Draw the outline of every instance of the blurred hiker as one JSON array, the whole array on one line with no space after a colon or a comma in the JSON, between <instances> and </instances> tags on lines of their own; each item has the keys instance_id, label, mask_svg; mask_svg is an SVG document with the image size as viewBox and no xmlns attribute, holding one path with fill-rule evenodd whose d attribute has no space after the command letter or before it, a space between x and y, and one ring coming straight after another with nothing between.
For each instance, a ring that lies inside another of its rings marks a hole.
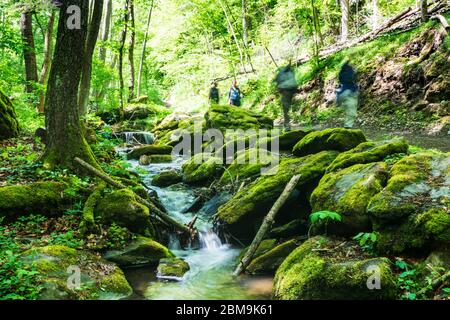
<instances>
[{"instance_id":1,"label":"blurred hiker","mask_svg":"<svg viewBox=\"0 0 450 320\"><path fill-rule=\"evenodd\" d=\"M292 67L290 61L289 64L281 69L278 74L275 80L277 88L281 96L281 102L283 107L284 119L284 127L286 131L290 131L290 120L289 113L294 95L297 93L297 84L294 71Z\"/></svg>"},{"instance_id":2,"label":"blurred hiker","mask_svg":"<svg viewBox=\"0 0 450 320\"><path fill-rule=\"evenodd\" d=\"M231 88L229 92L229 97L228 101L230 105L235 106L241 106L241 91L238 86L236 79L233 83Z\"/></svg>"},{"instance_id":3,"label":"blurred hiker","mask_svg":"<svg viewBox=\"0 0 450 320\"><path fill-rule=\"evenodd\" d=\"M345 113L345 119L344 128L353 128L357 116L357 112L359 101L359 89L357 85L357 76L355 71L351 65L347 61L343 66L340 72L339 77L340 86L338 88L336 92L337 96L337 105L343 109Z\"/></svg>"},{"instance_id":4,"label":"blurred hiker","mask_svg":"<svg viewBox=\"0 0 450 320\"><path fill-rule=\"evenodd\" d=\"M211 103L219 104L219 91L217 87L218 86L217 82L214 82L210 88L209 99Z\"/></svg>"}]
</instances>

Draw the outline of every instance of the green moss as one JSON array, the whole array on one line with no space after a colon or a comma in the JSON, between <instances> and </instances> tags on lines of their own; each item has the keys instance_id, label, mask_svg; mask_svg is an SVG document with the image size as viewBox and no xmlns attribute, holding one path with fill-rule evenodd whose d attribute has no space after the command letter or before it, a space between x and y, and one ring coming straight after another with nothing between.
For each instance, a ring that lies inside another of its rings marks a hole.
<instances>
[{"instance_id":1,"label":"green moss","mask_svg":"<svg viewBox=\"0 0 450 320\"><path fill-rule=\"evenodd\" d=\"M357 146L361 143L366 142L366 138L361 130L354 130L339 128L331 128L320 131L310 133L295 145L293 149L293 154L297 156L303 156L320 152L326 150L347 151Z\"/></svg>"},{"instance_id":2,"label":"green moss","mask_svg":"<svg viewBox=\"0 0 450 320\"><path fill-rule=\"evenodd\" d=\"M408 143L403 139L398 139L396 140L388 141L366 142L359 145L355 148L340 154L330 166L327 170L327 172L331 172L346 168L356 164L363 164L381 161L390 155L398 153L408 153Z\"/></svg>"},{"instance_id":3,"label":"green moss","mask_svg":"<svg viewBox=\"0 0 450 320\"><path fill-rule=\"evenodd\" d=\"M226 204L219 208L217 216L220 222L226 224L227 230L234 233L235 236L244 237L247 239L252 237L261 220L265 216L282 192L286 185L293 176L300 173L302 176L297 188L303 194L316 185L328 166L337 156L337 152L331 151L325 151L320 153L301 158L290 158L282 159L280 164L244 188L230 199Z\"/></svg>"},{"instance_id":4,"label":"green moss","mask_svg":"<svg viewBox=\"0 0 450 320\"><path fill-rule=\"evenodd\" d=\"M383 189L387 179L387 164L381 163L361 164L355 165L337 172L325 175L321 180L318 187L314 191L311 196L310 202L314 213L315 212L327 210L339 213L342 217L342 221L338 222L329 222L326 226L321 224L315 225L312 233L323 232L345 236L351 236L358 233L371 230L371 222L367 210L367 206L371 199Z\"/></svg>"},{"instance_id":5,"label":"green moss","mask_svg":"<svg viewBox=\"0 0 450 320\"><path fill-rule=\"evenodd\" d=\"M148 146L144 146L133 149L132 151L127 154L127 158L130 159L138 159L143 155L170 155L173 149L171 146L163 145L146 145Z\"/></svg>"},{"instance_id":6,"label":"green moss","mask_svg":"<svg viewBox=\"0 0 450 320\"><path fill-rule=\"evenodd\" d=\"M254 254L253 257L256 258L276 247L278 243L276 239L266 239L262 241L261 242ZM246 247L245 249L241 251L240 255L238 256L237 263L239 263L244 257L249 248L250 247Z\"/></svg>"},{"instance_id":7,"label":"green moss","mask_svg":"<svg viewBox=\"0 0 450 320\"><path fill-rule=\"evenodd\" d=\"M12 186L4 187L0 188L0 217L5 217L6 220L13 220L23 215L38 214L43 215L48 217L61 215L63 213L65 205L69 202L70 198L68 194L64 193L65 188L64 184L52 182L39 182L28 185Z\"/></svg>"},{"instance_id":8,"label":"green moss","mask_svg":"<svg viewBox=\"0 0 450 320\"><path fill-rule=\"evenodd\" d=\"M159 264L157 270L158 277L171 277L182 278L186 272L190 270L189 264L187 263L183 260L179 258L164 258L166 259L161 259Z\"/></svg>"},{"instance_id":9,"label":"green moss","mask_svg":"<svg viewBox=\"0 0 450 320\"><path fill-rule=\"evenodd\" d=\"M10 99L0 90L0 140L12 138L18 136L19 132L19 124L16 116L15 109Z\"/></svg>"},{"instance_id":10,"label":"green moss","mask_svg":"<svg viewBox=\"0 0 450 320\"><path fill-rule=\"evenodd\" d=\"M98 227L96 226L95 219L95 213L94 215L95 208L102 195L103 190L106 188L106 183L102 182L95 189L89 197L85 203L83 210L83 219L80 225L80 231L85 234L94 233L98 232Z\"/></svg>"},{"instance_id":11,"label":"green moss","mask_svg":"<svg viewBox=\"0 0 450 320\"><path fill-rule=\"evenodd\" d=\"M211 183L214 179L218 177L223 173L224 169L222 165L223 160L219 158L213 157L208 157L205 161L204 156L205 155L200 153L195 155L182 166L183 177L183 181L189 184L202 184Z\"/></svg>"},{"instance_id":12,"label":"green moss","mask_svg":"<svg viewBox=\"0 0 450 320\"><path fill-rule=\"evenodd\" d=\"M152 181L152 185L159 187L168 187L168 186L182 182L182 175L178 173L178 172L174 170L169 170L171 171L165 171L153 177Z\"/></svg>"},{"instance_id":13,"label":"green moss","mask_svg":"<svg viewBox=\"0 0 450 320\"><path fill-rule=\"evenodd\" d=\"M165 163L169 163L173 160L171 155L150 155L149 158L149 162L152 164Z\"/></svg>"},{"instance_id":14,"label":"green moss","mask_svg":"<svg viewBox=\"0 0 450 320\"><path fill-rule=\"evenodd\" d=\"M121 297L126 297L132 295L133 291L124 274L123 271L116 267L113 272L106 275L101 280L99 284L101 291L99 297L101 299L118 299Z\"/></svg>"},{"instance_id":15,"label":"green moss","mask_svg":"<svg viewBox=\"0 0 450 320\"><path fill-rule=\"evenodd\" d=\"M244 130L251 129L269 129L273 128L273 120L265 116L239 107L213 105L205 115L206 123L207 128L212 128L222 130L224 133L226 129L240 129Z\"/></svg>"},{"instance_id":16,"label":"green moss","mask_svg":"<svg viewBox=\"0 0 450 320\"><path fill-rule=\"evenodd\" d=\"M308 232L308 228L306 226L306 222L300 219L296 219L288 223L278 227L274 228L270 231L269 236L278 239L284 239L292 237L306 234Z\"/></svg>"}]
</instances>

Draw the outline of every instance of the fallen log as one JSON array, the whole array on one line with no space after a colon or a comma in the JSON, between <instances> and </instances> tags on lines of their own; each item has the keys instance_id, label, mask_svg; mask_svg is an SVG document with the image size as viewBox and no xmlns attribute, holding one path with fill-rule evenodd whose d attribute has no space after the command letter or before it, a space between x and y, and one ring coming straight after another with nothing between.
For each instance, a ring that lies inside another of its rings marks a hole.
<instances>
[{"instance_id":1,"label":"fallen log","mask_svg":"<svg viewBox=\"0 0 450 320\"><path fill-rule=\"evenodd\" d=\"M282 193L269 212L264 219L261 226L257 233L248 250L238 265L233 273L233 276L238 276L244 271L251 261L255 253L267 232L273 224L276 216L281 208L287 200L297 185L302 175L295 175L290 181L287 185Z\"/></svg>"},{"instance_id":2,"label":"fallen log","mask_svg":"<svg viewBox=\"0 0 450 320\"><path fill-rule=\"evenodd\" d=\"M83 234L87 234L98 233L99 229L95 222L94 210L97 203L101 196L102 191L106 188L106 182L101 181L98 185L90 195L84 205L83 210L82 220L80 224L80 229Z\"/></svg>"},{"instance_id":3,"label":"fallen log","mask_svg":"<svg viewBox=\"0 0 450 320\"><path fill-rule=\"evenodd\" d=\"M445 34L448 35L450 28L449 24L445 17L439 14L435 15L430 19L437 20L440 22L444 29Z\"/></svg>"},{"instance_id":4,"label":"fallen log","mask_svg":"<svg viewBox=\"0 0 450 320\"><path fill-rule=\"evenodd\" d=\"M152 203L144 199L132 191L138 201L149 208L153 212L162 220L169 225L180 231L184 233L191 234L191 230L186 226L180 223L173 219L163 212ZM105 173L101 172L87 163L81 159L77 157L73 159L85 169L115 188L122 189L126 189L127 187L119 182L116 181Z\"/></svg>"}]
</instances>

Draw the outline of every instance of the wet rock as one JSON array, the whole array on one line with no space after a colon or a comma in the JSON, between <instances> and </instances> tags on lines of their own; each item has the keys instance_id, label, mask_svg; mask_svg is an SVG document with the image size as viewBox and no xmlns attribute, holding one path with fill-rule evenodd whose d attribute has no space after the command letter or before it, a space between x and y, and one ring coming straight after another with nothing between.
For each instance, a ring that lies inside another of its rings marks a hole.
<instances>
[{"instance_id":1,"label":"wet rock","mask_svg":"<svg viewBox=\"0 0 450 320\"><path fill-rule=\"evenodd\" d=\"M290 158L282 159L280 165L270 170L266 175L262 176L252 183L248 185L230 199L226 204L219 208L217 216L219 225L223 225L233 236L244 242L250 242L256 233L263 218L268 212L282 192L287 184L294 175L301 173L302 177L297 187L299 193L291 198L291 202L298 202L299 194L303 197L309 197L310 193L317 186L318 182L331 162L336 158L338 152L332 151L325 151L320 153L301 158ZM282 210L279 215L280 220L287 211ZM297 217L300 218L301 213L299 212Z\"/></svg>"},{"instance_id":2,"label":"wet rock","mask_svg":"<svg viewBox=\"0 0 450 320\"><path fill-rule=\"evenodd\" d=\"M149 157L148 155L149 163L152 164L169 163L173 161L173 159L171 155L150 155Z\"/></svg>"},{"instance_id":3,"label":"wet rock","mask_svg":"<svg viewBox=\"0 0 450 320\"><path fill-rule=\"evenodd\" d=\"M125 227L131 231L144 235L151 236L154 234L154 229L150 219L150 213L148 208L137 201L133 192L127 189L122 189L109 194L108 194L99 201L95 210L96 216L99 216L102 222L106 224L110 224L115 223L120 226Z\"/></svg>"},{"instance_id":4,"label":"wet rock","mask_svg":"<svg viewBox=\"0 0 450 320\"><path fill-rule=\"evenodd\" d=\"M327 172L331 172L346 168L356 164L362 164L383 161L388 156L398 153L407 153L409 147L407 142L403 139L393 139L395 140L386 141L366 142L359 145L355 148L343 153L339 154L327 170Z\"/></svg>"},{"instance_id":5,"label":"wet rock","mask_svg":"<svg viewBox=\"0 0 450 320\"><path fill-rule=\"evenodd\" d=\"M165 171L153 177L152 181L152 185L163 188L166 187L182 182L182 175L178 172L174 170L169 170L171 171Z\"/></svg>"},{"instance_id":6,"label":"wet rock","mask_svg":"<svg viewBox=\"0 0 450 320\"><path fill-rule=\"evenodd\" d=\"M307 234L309 228L306 221L301 219L295 219L281 226L274 228L270 231L268 236L269 238L284 239L288 238Z\"/></svg>"},{"instance_id":7,"label":"wet rock","mask_svg":"<svg viewBox=\"0 0 450 320\"><path fill-rule=\"evenodd\" d=\"M327 211L331 211L339 213L342 217L342 222L327 222L326 225L319 224L315 225L312 231L313 234L324 233L345 236L353 236L359 233L371 230L371 223L369 215L367 213L367 206L371 199L382 190L386 182L388 174L386 163L372 163L355 165L337 172L325 175L321 180L318 187L313 192L310 200L312 208L312 212Z\"/></svg>"},{"instance_id":8,"label":"wet rock","mask_svg":"<svg viewBox=\"0 0 450 320\"><path fill-rule=\"evenodd\" d=\"M0 188L0 218L4 217L6 221L14 220L21 216L33 214L39 214L49 217L62 215L66 204L70 203L71 197L64 191L65 187L63 184L54 182L38 182L27 185L8 186Z\"/></svg>"},{"instance_id":9,"label":"wet rock","mask_svg":"<svg viewBox=\"0 0 450 320\"><path fill-rule=\"evenodd\" d=\"M143 155L170 155L173 149L171 146L161 145L145 145L147 146L142 146L134 149L127 154L127 158L130 159L138 159Z\"/></svg>"},{"instance_id":10,"label":"wet rock","mask_svg":"<svg viewBox=\"0 0 450 320\"><path fill-rule=\"evenodd\" d=\"M449 212L450 194L450 154L433 152L423 152L406 157L395 164L390 171L389 179L386 187L378 194L373 197L368 206L368 211L374 223L374 228L379 234L377 241L377 248L382 252L399 253L408 250L415 250L432 246L450 244L450 216Z\"/></svg>"},{"instance_id":11,"label":"wet rock","mask_svg":"<svg viewBox=\"0 0 450 320\"><path fill-rule=\"evenodd\" d=\"M390 266L390 261L386 258L371 258L360 251L360 247L356 243L323 237L315 237L306 241L288 256L277 270L274 282L273 297L280 300L327 300L396 299L396 282ZM376 282L369 280L376 273L380 276L379 288L369 287L368 284L376 286Z\"/></svg>"},{"instance_id":12,"label":"wet rock","mask_svg":"<svg viewBox=\"0 0 450 320\"><path fill-rule=\"evenodd\" d=\"M15 109L10 99L0 90L0 140L12 138L18 136L19 132L19 125L15 111Z\"/></svg>"},{"instance_id":13,"label":"wet rock","mask_svg":"<svg viewBox=\"0 0 450 320\"><path fill-rule=\"evenodd\" d=\"M211 157L205 154L200 153L195 155L182 166L183 180L186 184L201 185L210 184L214 179L218 177L222 174L224 170L223 164L223 159L215 157Z\"/></svg>"},{"instance_id":14,"label":"wet rock","mask_svg":"<svg viewBox=\"0 0 450 320\"><path fill-rule=\"evenodd\" d=\"M226 192L221 192L210 199L204 203L204 205L200 208L199 213L206 216L212 216L217 213L219 207L223 205L227 202L229 201L232 196L230 193Z\"/></svg>"},{"instance_id":15,"label":"wet rock","mask_svg":"<svg viewBox=\"0 0 450 320\"><path fill-rule=\"evenodd\" d=\"M189 264L183 260L179 258L165 258L161 259L157 269L157 277L159 278L166 279L181 280L185 273L187 273L190 269Z\"/></svg>"},{"instance_id":16,"label":"wet rock","mask_svg":"<svg viewBox=\"0 0 450 320\"><path fill-rule=\"evenodd\" d=\"M303 156L320 152L326 150L346 151L354 148L360 144L366 142L366 138L361 130L354 130L338 128L325 129L327 130L313 132L307 135L293 147L293 154L297 156Z\"/></svg>"},{"instance_id":17,"label":"wet rock","mask_svg":"<svg viewBox=\"0 0 450 320\"><path fill-rule=\"evenodd\" d=\"M104 256L105 259L116 263L121 267L140 266L157 266L161 259L170 258L174 257L173 253L163 245L149 238L139 236L131 243L121 250L108 251Z\"/></svg>"},{"instance_id":18,"label":"wet rock","mask_svg":"<svg viewBox=\"0 0 450 320\"><path fill-rule=\"evenodd\" d=\"M132 289L128 283L122 271L114 264L85 251L78 251L68 247L57 245L33 248L23 253L21 259L26 263L34 267L40 273L43 290L39 295L39 299L48 300L85 300L92 299L109 300L126 298L132 294ZM80 271L80 288L69 287L76 284L68 278L75 275L78 270Z\"/></svg>"},{"instance_id":19,"label":"wet rock","mask_svg":"<svg viewBox=\"0 0 450 320\"><path fill-rule=\"evenodd\" d=\"M194 132L196 131L202 134L204 130L205 126L205 121L203 117L193 117L189 115L185 114L179 114L175 113L167 117L159 124L152 130L155 136L158 143L173 146L177 145L184 137L189 137L193 143Z\"/></svg>"},{"instance_id":20,"label":"wet rock","mask_svg":"<svg viewBox=\"0 0 450 320\"><path fill-rule=\"evenodd\" d=\"M240 107L228 106L221 106L217 105L215 106L211 106L205 115L206 125L208 129L212 128L222 130L224 135L226 129L240 129L244 130L251 129L273 129L273 120L265 116Z\"/></svg>"}]
</instances>

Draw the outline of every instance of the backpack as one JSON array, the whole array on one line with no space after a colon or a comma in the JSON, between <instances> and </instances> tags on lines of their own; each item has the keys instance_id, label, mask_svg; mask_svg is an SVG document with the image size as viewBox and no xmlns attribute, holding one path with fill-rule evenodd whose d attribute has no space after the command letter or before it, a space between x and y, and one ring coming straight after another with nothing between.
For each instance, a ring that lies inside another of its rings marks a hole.
<instances>
[{"instance_id":1,"label":"backpack","mask_svg":"<svg viewBox=\"0 0 450 320\"><path fill-rule=\"evenodd\" d=\"M239 89L231 88L230 93L230 100L236 101L240 100L241 96L240 95L240 91Z\"/></svg>"}]
</instances>

